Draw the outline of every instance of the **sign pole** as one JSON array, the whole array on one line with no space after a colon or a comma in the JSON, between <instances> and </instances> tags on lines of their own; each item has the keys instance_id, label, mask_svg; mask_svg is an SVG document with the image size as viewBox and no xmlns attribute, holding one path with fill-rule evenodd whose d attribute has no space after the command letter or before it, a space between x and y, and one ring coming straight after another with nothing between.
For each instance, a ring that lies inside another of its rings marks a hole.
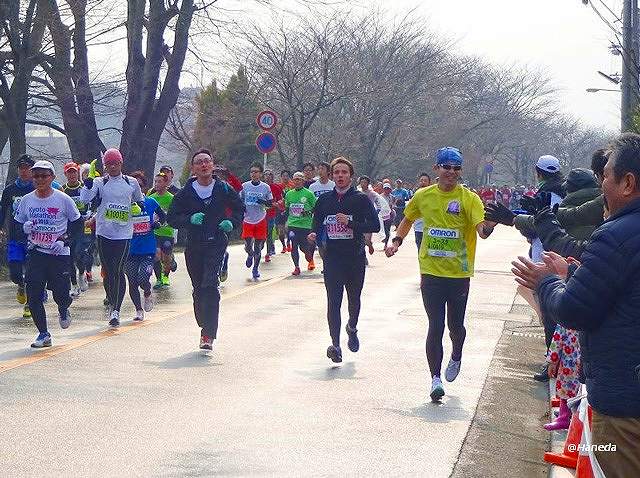
<instances>
[{"instance_id":1,"label":"sign pole","mask_svg":"<svg viewBox=\"0 0 640 478\"><path fill-rule=\"evenodd\" d=\"M267 160L268 154L266 153L264 153L263 160L263 170L266 170L267 168Z\"/></svg>"}]
</instances>

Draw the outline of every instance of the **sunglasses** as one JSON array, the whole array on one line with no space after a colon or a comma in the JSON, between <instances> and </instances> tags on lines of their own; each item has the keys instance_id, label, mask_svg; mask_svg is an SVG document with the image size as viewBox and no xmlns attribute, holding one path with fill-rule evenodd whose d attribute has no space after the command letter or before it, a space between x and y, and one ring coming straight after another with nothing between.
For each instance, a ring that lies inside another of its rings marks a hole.
<instances>
[{"instance_id":1,"label":"sunglasses","mask_svg":"<svg viewBox=\"0 0 640 478\"><path fill-rule=\"evenodd\" d=\"M462 167L461 166L457 166L446 164L440 164L439 167L448 171L452 170L457 171L461 171Z\"/></svg>"}]
</instances>

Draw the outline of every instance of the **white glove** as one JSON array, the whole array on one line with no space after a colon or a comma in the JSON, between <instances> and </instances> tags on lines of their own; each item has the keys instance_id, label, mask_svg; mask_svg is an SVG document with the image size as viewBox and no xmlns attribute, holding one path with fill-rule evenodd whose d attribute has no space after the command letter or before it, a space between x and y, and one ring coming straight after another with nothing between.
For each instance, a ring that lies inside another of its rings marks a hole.
<instances>
[{"instance_id":1,"label":"white glove","mask_svg":"<svg viewBox=\"0 0 640 478\"><path fill-rule=\"evenodd\" d=\"M32 233L33 229L33 222L31 221L25 221L22 226L24 233L28 235Z\"/></svg>"},{"instance_id":2,"label":"white glove","mask_svg":"<svg viewBox=\"0 0 640 478\"><path fill-rule=\"evenodd\" d=\"M53 255L60 255L62 254L65 247L65 246L64 242L60 241L56 241L51 244L51 245L50 249Z\"/></svg>"}]
</instances>

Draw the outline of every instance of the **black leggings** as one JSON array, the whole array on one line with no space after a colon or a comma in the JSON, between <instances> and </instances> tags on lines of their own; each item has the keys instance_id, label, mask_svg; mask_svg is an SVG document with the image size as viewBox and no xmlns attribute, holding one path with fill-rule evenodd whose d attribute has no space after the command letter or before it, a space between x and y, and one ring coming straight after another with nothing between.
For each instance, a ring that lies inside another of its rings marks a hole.
<instances>
[{"instance_id":1,"label":"black leggings","mask_svg":"<svg viewBox=\"0 0 640 478\"><path fill-rule=\"evenodd\" d=\"M291 244L292 248L291 255L295 267L299 267L299 255L298 248L306 255L310 252L310 245L307 238L308 234L312 231L310 229L306 229L294 227L289 227L289 236L291 240Z\"/></svg>"},{"instance_id":2,"label":"black leggings","mask_svg":"<svg viewBox=\"0 0 640 478\"><path fill-rule=\"evenodd\" d=\"M101 236L97 236L97 245L102 266L104 270L104 284L107 297L113 310L118 311L120 310L124 297L126 288L126 284L124 268L125 262L128 256L130 240L126 239L120 240L113 240L105 238Z\"/></svg>"},{"instance_id":3,"label":"black leggings","mask_svg":"<svg viewBox=\"0 0 640 478\"><path fill-rule=\"evenodd\" d=\"M248 255L253 257L253 268L257 269L259 265L261 258L261 252L264 246L265 242L264 240L255 239L248 236L245 240L245 251Z\"/></svg>"},{"instance_id":4,"label":"black leggings","mask_svg":"<svg viewBox=\"0 0 640 478\"><path fill-rule=\"evenodd\" d=\"M470 282L470 278L446 278L423 274L421 278L421 289L424 306L428 317L429 326L426 342L426 352L429 368L432 376L440 377L443 357L443 347L442 342L445 325L445 305L450 338L452 342L452 360L461 360L463 346L466 335L466 330L464 326L464 322Z\"/></svg>"},{"instance_id":5,"label":"black leggings","mask_svg":"<svg viewBox=\"0 0 640 478\"><path fill-rule=\"evenodd\" d=\"M383 241L385 245L385 249L387 247L389 239L390 239L390 231L392 223L392 219L390 218L383 221L383 222L385 237Z\"/></svg>"},{"instance_id":6,"label":"black leggings","mask_svg":"<svg viewBox=\"0 0 640 478\"><path fill-rule=\"evenodd\" d=\"M129 285L129 294L132 301L138 311L143 309L139 292L139 288L143 288L144 294L148 297L151 293L151 288L150 279L154 264L155 254L149 254L147 255L130 255L126 262L126 274Z\"/></svg>"},{"instance_id":7,"label":"black leggings","mask_svg":"<svg viewBox=\"0 0 640 478\"><path fill-rule=\"evenodd\" d=\"M327 316L331 338L334 346L340 346L341 316L341 307L344 289L346 289L348 299L349 325L352 329L356 329L361 306L361 294L364 283L365 273L365 255L363 250L361 254L349 256L336 255L325 250L323 262L324 272L323 276L327 295Z\"/></svg>"}]
</instances>

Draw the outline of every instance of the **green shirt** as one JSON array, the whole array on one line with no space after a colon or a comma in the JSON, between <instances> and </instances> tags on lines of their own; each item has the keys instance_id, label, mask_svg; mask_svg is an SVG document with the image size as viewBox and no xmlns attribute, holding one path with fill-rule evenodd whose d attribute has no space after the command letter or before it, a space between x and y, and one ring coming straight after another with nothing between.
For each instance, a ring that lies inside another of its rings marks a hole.
<instances>
[{"instance_id":1,"label":"green shirt","mask_svg":"<svg viewBox=\"0 0 640 478\"><path fill-rule=\"evenodd\" d=\"M167 213L171 204L173 200L174 195L168 191L163 194L155 193L148 196L156 200L164 212ZM174 237L174 229L168 226L162 226L154 230L154 234L157 236L166 237Z\"/></svg>"},{"instance_id":2,"label":"green shirt","mask_svg":"<svg viewBox=\"0 0 640 478\"><path fill-rule=\"evenodd\" d=\"M287 226L308 229L312 229L312 212L316 202L316 197L309 189L305 188L289 190L285 196L285 208L288 213Z\"/></svg>"}]
</instances>

